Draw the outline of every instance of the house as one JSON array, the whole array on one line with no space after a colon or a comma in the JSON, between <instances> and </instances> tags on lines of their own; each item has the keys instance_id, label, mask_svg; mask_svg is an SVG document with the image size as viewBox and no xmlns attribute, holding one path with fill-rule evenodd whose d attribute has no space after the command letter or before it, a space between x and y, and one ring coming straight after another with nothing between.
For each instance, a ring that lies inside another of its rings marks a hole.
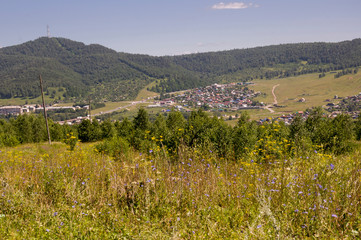
<instances>
[{"instance_id":1,"label":"house","mask_svg":"<svg viewBox=\"0 0 361 240\"><path fill-rule=\"evenodd\" d=\"M18 106L2 106L4 107L0 107L0 115L9 115L7 114L19 115L23 113L23 111L22 107Z\"/></svg>"}]
</instances>

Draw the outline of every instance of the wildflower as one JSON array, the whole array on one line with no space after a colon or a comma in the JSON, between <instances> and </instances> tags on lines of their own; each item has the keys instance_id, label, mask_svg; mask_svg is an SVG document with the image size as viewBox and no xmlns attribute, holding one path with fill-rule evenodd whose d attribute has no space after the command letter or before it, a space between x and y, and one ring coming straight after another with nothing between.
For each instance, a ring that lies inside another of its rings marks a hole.
<instances>
[{"instance_id":1,"label":"wildflower","mask_svg":"<svg viewBox=\"0 0 361 240\"><path fill-rule=\"evenodd\" d=\"M332 214L332 217L337 218L338 216L336 214Z\"/></svg>"},{"instance_id":2,"label":"wildflower","mask_svg":"<svg viewBox=\"0 0 361 240\"><path fill-rule=\"evenodd\" d=\"M331 170L335 169L334 168L334 164L331 163L330 166Z\"/></svg>"},{"instance_id":3,"label":"wildflower","mask_svg":"<svg viewBox=\"0 0 361 240\"><path fill-rule=\"evenodd\" d=\"M257 228L261 228L262 226L263 225L258 225Z\"/></svg>"},{"instance_id":4,"label":"wildflower","mask_svg":"<svg viewBox=\"0 0 361 240\"><path fill-rule=\"evenodd\" d=\"M57 216L58 214L58 212L56 212L55 211L54 216Z\"/></svg>"}]
</instances>

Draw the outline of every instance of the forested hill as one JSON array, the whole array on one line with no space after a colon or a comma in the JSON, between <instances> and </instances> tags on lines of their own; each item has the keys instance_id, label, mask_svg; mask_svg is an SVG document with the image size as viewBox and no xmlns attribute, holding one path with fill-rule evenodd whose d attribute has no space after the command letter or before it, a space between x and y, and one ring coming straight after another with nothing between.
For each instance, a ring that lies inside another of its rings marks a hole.
<instances>
[{"instance_id":1,"label":"forested hill","mask_svg":"<svg viewBox=\"0 0 361 240\"><path fill-rule=\"evenodd\" d=\"M0 98L23 97L34 97L39 96L38 77L41 73L45 83L45 90L49 87L63 89L65 98L84 96L85 97L90 94L94 97L99 97L110 100L116 100L131 99L135 97L138 91L151 82L158 78L162 78L167 71L162 70L166 68L169 72L173 69L168 65L161 64L163 59L151 57L153 66L142 64L142 56L135 57L139 62L132 62L129 54L122 54L99 45L86 45L82 43L60 38L41 38L16 46L0 49Z\"/></svg>"},{"instance_id":2,"label":"forested hill","mask_svg":"<svg viewBox=\"0 0 361 240\"><path fill-rule=\"evenodd\" d=\"M88 45L62 38L46 38L45 37L19 45L0 49L0 98L25 97L35 97L39 95L38 84L38 75L41 74L46 83L45 89L52 87L64 91L64 98L77 97L84 97L91 95L95 98L111 100L133 99L143 87L152 82L158 81L152 90L159 92L169 92L202 86L221 81L246 81L256 78L264 78L285 77L313 72L324 72L361 66L361 39L336 43L309 43L289 44L216 52L194 54L178 56L156 57L145 55L120 53L96 44Z\"/></svg>"},{"instance_id":3,"label":"forested hill","mask_svg":"<svg viewBox=\"0 0 361 240\"><path fill-rule=\"evenodd\" d=\"M334 67L352 67L357 65L361 65L361 39L354 39L356 40L337 43L310 43L288 44L237 50L187 55L175 57L174 62L190 70L205 73L211 73L224 74L230 71L234 71L251 68L270 67L278 64L297 63L301 61L306 61L309 65L328 64Z\"/></svg>"}]
</instances>

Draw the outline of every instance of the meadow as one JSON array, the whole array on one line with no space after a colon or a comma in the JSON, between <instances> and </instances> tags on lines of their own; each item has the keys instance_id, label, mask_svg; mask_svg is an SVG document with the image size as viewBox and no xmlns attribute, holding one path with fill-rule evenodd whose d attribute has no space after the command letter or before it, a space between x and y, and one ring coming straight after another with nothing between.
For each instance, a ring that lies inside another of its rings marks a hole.
<instances>
[{"instance_id":1,"label":"meadow","mask_svg":"<svg viewBox=\"0 0 361 240\"><path fill-rule=\"evenodd\" d=\"M179 146L176 159L162 145L161 139L147 153L129 149L111 158L98 150L97 143L78 143L72 152L64 143L42 144L27 144L12 148L0 148L0 235L4 239L218 239L304 239L308 238L335 239L350 239L360 237L361 218L360 213L360 147L351 154L336 156L315 150L293 155L283 154L283 150L290 145L286 139L277 142L271 139L260 139L257 144L265 147L267 154L261 156L268 161L260 161L260 151L255 150L236 161L226 158L221 158L211 151L195 147Z\"/></svg>"},{"instance_id":2,"label":"meadow","mask_svg":"<svg viewBox=\"0 0 361 240\"><path fill-rule=\"evenodd\" d=\"M278 101L278 105L283 106L282 108L274 108L272 109L279 113L302 111L308 108L325 105L327 104L326 99L330 99L332 101L336 102L340 101L334 98L335 95L342 97L352 96L358 94L361 87L361 73L346 75L339 78L334 78L334 74L328 73L323 78L319 78L319 74L310 74L292 77L268 80L254 80L255 85L250 85L250 88L256 91L260 91L267 95L256 98L256 100L270 104L273 103L272 87L276 85L280 85L274 90ZM305 98L306 102L298 102L301 98Z\"/></svg>"}]
</instances>

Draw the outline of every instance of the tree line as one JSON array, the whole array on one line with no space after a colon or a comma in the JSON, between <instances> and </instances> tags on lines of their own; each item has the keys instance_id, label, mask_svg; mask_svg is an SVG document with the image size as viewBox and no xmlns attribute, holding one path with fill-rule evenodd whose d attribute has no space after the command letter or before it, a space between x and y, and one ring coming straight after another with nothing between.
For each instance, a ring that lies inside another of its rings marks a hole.
<instances>
[{"instance_id":1,"label":"tree line","mask_svg":"<svg viewBox=\"0 0 361 240\"><path fill-rule=\"evenodd\" d=\"M298 154L305 154L314 150L331 153L340 154L352 151L356 140L361 140L361 118L354 121L347 115L340 115L332 119L325 116L320 108L310 110L309 116L306 120L297 115L291 125L286 125L282 122L274 121L259 124L255 121L250 121L247 113L242 113L236 126L232 127L221 118L209 116L201 110L191 112L187 120L180 112L173 111L166 116L159 114L154 121L149 121L149 115L144 109L140 109L133 120L126 119L114 122L107 120L100 123L95 120L84 120L78 125L71 126L58 124L50 121L50 129L52 140L66 142L69 136L75 137L82 142L98 142L97 149L101 152L116 157L132 148L144 152L163 151L172 156L176 157L181 154L180 149L185 148L197 149L198 151L215 153L221 158L239 160L246 154L252 154L260 161L268 161L273 158ZM44 121L41 116L27 115L21 115L9 120L0 119L0 146L15 146L19 144L43 142L47 140L47 134Z\"/></svg>"}]
</instances>

